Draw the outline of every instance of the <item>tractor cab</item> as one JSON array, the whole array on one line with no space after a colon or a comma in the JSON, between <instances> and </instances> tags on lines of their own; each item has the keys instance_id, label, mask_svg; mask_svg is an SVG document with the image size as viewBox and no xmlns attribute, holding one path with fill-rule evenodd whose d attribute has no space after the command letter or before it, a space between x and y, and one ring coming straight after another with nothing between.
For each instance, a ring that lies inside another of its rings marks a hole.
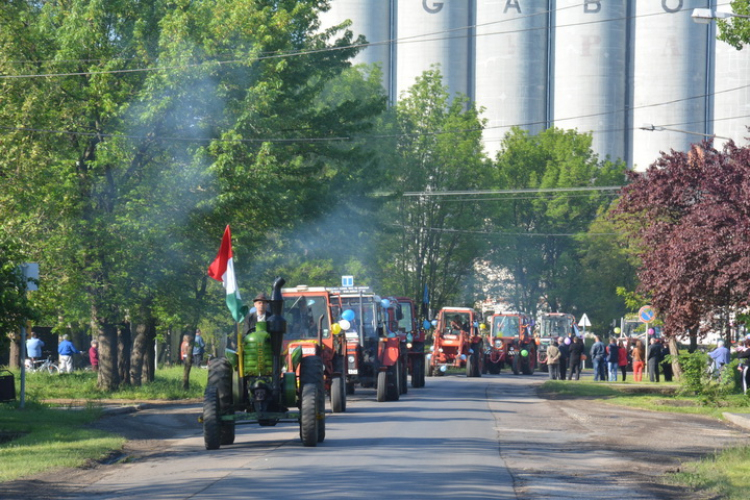
<instances>
[{"instance_id":1,"label":"tractor cab","mask_svg":"<svg viewBox=\"0 0 750 500\"><path fill-rule=\"evenodd\" d=\"M438 312L436 330L434 334L432 352L428 356L429 360L427 372L428 376L445 374L447 367L466 368L467 377L481 377L481 367L484 358L482 338L479 333L478 318L473 309L461 307L445 307Z\"/></svg>"}]
</instances>

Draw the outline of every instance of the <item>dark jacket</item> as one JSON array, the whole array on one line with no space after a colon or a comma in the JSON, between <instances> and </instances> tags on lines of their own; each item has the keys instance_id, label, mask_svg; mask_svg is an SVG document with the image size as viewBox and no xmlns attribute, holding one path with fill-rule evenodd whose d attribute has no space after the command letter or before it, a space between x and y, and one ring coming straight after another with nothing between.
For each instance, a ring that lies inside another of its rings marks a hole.
<instances>
[{"instance_id":1,"label":"dark jacket","mask_svg":"<svg viewBox=\"0 0 750 500\"><path fill-rule=\"evenodd\" d=\"M619 348L615 343L610 343L607 347L608 352L607 353L607 363L619 363Z\"/></svg>"},{"instance_id":2,"label":"dark jacket","mask_svg":"<svg viewBox=\"0 0 750 500\"><path fill-rule=\"evenodd\" d=\"M664 356L661 344L656 343L649 346L647 358L649 360L655 359L657 362L661 362Z\"/></svg>"},{"instance_id":3,"label":"dark jacket","mask_svg":"<svg viewBox=\"0 0 750 500\"><path fill-rule=\"evenodd\" d=\"M579 341L574 341L570 346L569 351L571 359L575 359L580 360L581 356L584 352L584 346L583 342Z\"/></svg>"},{"instance_id":4,"label":"dark jacket","mask_svg":"<svg viewBox=\"0 0 750 500\"><path fill-rule=\"evenodd\" d=\"M600 357L604 357L606 353L604 344L600 341L597 341L592 345L590 353L593 360Z\"/></svg>"}]
</instances>

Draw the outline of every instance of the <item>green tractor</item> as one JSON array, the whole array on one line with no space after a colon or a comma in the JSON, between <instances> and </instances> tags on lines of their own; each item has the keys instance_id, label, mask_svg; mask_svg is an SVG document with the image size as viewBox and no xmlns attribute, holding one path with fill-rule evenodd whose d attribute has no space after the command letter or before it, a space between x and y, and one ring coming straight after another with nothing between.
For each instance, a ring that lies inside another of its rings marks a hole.
<instances>
[{"instance_id":1,"label":"green tractor","mask_svg":"<svg viewBox=\"0 0 750 500\"><path fill-rule=\"evenodd\" d=\"M268 321L257 323L254 332L249 333L242 338L238 331L237 351L226 350L227 356L212 359L208 366L208 382L204 397L202 418L205 447L210 450L234 443L236 425L257 424L261 426L273 426L280 422L294 422L299 424L301 441L306 446L315 446L325 438L325 393L323 360L318 356L307 356L294 359L289 371L283 372L281 351L286 322L283 316L284 303L281 290L285 282L280 276L274 281Z\"/></svg>"}]
</instances>

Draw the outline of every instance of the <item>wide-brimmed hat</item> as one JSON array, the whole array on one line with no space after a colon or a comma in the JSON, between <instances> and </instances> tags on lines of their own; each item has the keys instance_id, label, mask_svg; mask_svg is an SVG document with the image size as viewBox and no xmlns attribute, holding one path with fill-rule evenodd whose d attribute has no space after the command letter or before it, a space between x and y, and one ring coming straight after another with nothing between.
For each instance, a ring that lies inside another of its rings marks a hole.
<instances>
[{"instance_id":1,"label":"wide-brimmed hat","mask_svg":"<svg viewBox=\"0 0 750 500\"><path fill-rule=\"evenodd\" d=\"M270 302L270 300L266 294L265 292L260 292L253 300L253 302L261 301L266 302Z\"/></svg>"}]
</instances>

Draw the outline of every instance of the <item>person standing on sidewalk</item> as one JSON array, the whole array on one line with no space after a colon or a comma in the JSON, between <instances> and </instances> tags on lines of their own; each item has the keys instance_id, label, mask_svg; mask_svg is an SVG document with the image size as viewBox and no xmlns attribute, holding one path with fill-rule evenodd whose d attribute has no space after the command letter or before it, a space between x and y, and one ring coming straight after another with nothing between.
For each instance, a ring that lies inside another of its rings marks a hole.
<instances>
[{"instance_id":1,"label":"person standing on sidewalk","mask_svg":"<svg viewBox=\"0 0 750 500\"><path fill-rule=\"evenodd\" d=\"M610 342L607 347L607 352L608 380L610 382L617 382L618 371L619 363L619 350L618 346L614 337L610 339Z\"/></svg>"},{"instance_id":2,"label":"person standing on sidewalk","mask_svg":"<svg viewBox=\"0 0 750 500\"><path fill-rule=\"evenodd\" d=\"M547 362L549 374L549 378L552 380L556 380L560 378L560 360L561 354L556 340L553 340L552 344L548 347L547 352Z\"/></svg>"},{"instance_id":3,"label":"person standing on sidewalk","mask_svg":"<svg viewBox=\"0 0 750 500\"><path fill-rule=\"evenodd\" d=\"M634 377L635 382L642 382L642 377L643 370L645 363L645 354L643 344L641 340L637 340L635 346L632 351L632 358Z\"/></svg>"},{"instance_id":4,"label":"person standing on sidewalk","mask_svg":"<svg viewBox=\"0 0 750 500\"><path fill-rule=\"evenodd\" d=\"M560 337L558 347L561 354L559 362L560 372L560 379L564 381L567 377L567 371L569 355L570 337Z\"/></svg>"},{"instance_id":5,"label":"person standing on sidewalk","mask_svg":"<svg viewBox=\"0 0 750 500\"><path fill-rule=\"evenodd\" d=\"M580 337L574 336L569 350L570 356L569 360L570 370L569 380L580 380L582 357L584 350L584 346Z\"/></svg>"},{"instance_id":6,"label":"person standing on sidewalk","mask_svg":"<svg viewBox=\"0 0 750 500\"><path fill-rule=\"evenodd\" d=\"M618 340L618 365L620 370L622 374L622 381L625 383L628 364L628 352L622 340Z\"/></svg>"},{"instance_id":7,"label":"person standing on sidewalk","mask_svg":"<svg viewBox=\"0 0 750 500\"><path fill-rule=\"evenodd\" d=\"M73 370L73 354L82 354L69 339L69 334L63 334L62 340L58 346L59 362L60 373L71 373Z\"/></svg>"},{"instance_id":8,"label":"person standing on sidewalk","mask_svg":"<svg viewBox=\"0 0 750 500\"><path fill-rule=\"evenodd\" d=\"M605 347L599 336L595 336L595 341L591 348L590 353L593 365L594 375L594 381L607 381L606 370L606 365L605 356L606 352Z\"/></svg>"},{"instance_id":9,"label":"person standing on sidewalk","mask_svg":"<svg viewBox=\"0 0 750 500\"><path fill-rule=\"evenodd\" d=\"M658 340L652 337L650 342L651 342L648 352L647 358L649 377L650 381L659 383L660 379L659 366L662 360L662 349Z\"/></svg>"}]
</instances>

